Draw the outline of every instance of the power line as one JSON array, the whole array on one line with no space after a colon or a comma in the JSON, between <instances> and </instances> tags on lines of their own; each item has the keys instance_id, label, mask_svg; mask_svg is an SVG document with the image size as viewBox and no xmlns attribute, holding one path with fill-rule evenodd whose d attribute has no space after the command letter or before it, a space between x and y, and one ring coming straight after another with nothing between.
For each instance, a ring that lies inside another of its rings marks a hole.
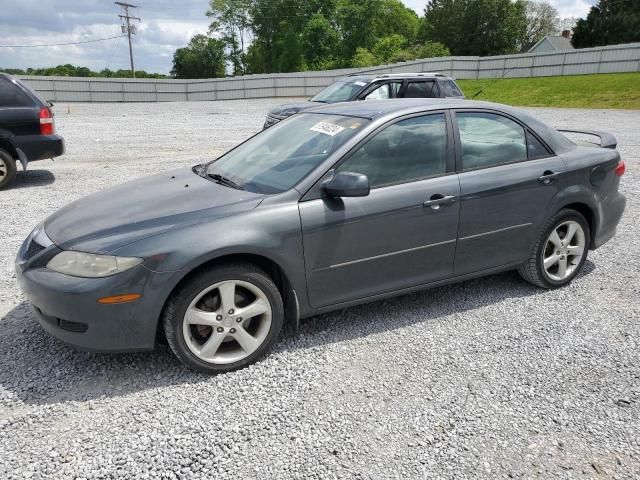
<instances>
[{"instance_id":1,"label":"power line","mask_svg":"<svg viewBox=\"0 0 640 480\"><path fill-rule=\"evenodd\" d=\"M115 36L98 39L89 40L63 43L47 44L20 45L0 45L0 48L22 48L45 47L62 46L69 45L73 45L89 43L105 41L126 36L127 35L118 35Z\"/></svg>"},{"instance_id":2,"label":"power line","mask_svg":"<svg viewBox=\"0 0 640 480\"><path fill-rule=\"evenodd\" d=\"M112 47L111 54L107 63L105 70L108 70L110 66L117 49L117 46L119 42L119 38L121 38L122 37L117 37L114 42L113 46Z\"/></svg>"}]
</instances>

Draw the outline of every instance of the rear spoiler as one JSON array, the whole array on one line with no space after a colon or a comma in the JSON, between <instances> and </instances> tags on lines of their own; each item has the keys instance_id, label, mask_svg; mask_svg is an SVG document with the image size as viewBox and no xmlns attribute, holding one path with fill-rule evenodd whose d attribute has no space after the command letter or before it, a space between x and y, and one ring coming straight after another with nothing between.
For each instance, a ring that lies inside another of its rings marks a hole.
<instances>
[{"instance_id":1,"label":"rear spoiler","mask_svg":"<svg viewBox=\"0 0 640 480\"><path fill-rule=\"evenodd\" d=\"M589 130L580 130L558 129L559 132L581 134L595 136L599 137L600 141L600 147L602 148L615 149L617 146L617 141L616 137L612 134L605 132Z\"/></svg>"}]
</instances>

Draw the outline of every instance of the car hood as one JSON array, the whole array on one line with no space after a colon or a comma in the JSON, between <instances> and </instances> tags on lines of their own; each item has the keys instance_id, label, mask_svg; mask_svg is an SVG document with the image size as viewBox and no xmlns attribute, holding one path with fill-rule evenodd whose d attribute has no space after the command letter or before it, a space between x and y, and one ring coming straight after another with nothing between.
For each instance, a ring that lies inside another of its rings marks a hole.
<instances>
[{"instance_id":1,"label":"car hood","mask_svg":"<svg viewBox=\"0 0 640 480\"><path fill-rule=\"evenodd\" d=\"M174 229L253 209L260 204L265 195L238 190L220 185L196 174L190 168L185 168L140 179L82 198L59 210L44 221L46 235L59 247L66 250L76 250L94 253L106 253L138 240Z\"/></svg>"},{"instance_id":2,"label":"car hood","mask_svg":"<svg viewBox=\"0 0 640 480\"><path fill-rule=\"evenodd\" d=\"M303 110L304 110L321 105L323 104L319 102L315 102L308 101L304 102L300 102L284 104L276 107L272 109L269 113L274 115L283 116L290 116Z\"/></svg>"}]
</instances>

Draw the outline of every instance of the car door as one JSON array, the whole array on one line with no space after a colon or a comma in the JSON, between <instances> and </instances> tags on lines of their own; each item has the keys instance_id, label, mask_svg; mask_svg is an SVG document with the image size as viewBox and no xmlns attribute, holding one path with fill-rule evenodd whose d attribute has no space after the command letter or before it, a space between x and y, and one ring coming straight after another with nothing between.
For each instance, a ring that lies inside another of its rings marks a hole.
<instances>
[{"instance_id":1,"label":"car door","mask_svg":"<svg viewBox=\"0 0 640 480\"><path fill-rule=\"evenodd\" d=\"M461 190L460 223L454 271L455 276L522 262L529 256L532 243L549 214L549 205L563 183L562 174L567 170L561 158L554 155L533 132L515 119L493 111L458 111L454 115L459 175Z\"/></svg>"},{"instance_id":2,"label":"car door","mask_svg":"<svg viewBox=\"0 0 640 480\"><path fill-rule=\"evenodd\" d=\"M302 200L299 205L302 227L309 300L313 307L323 307L373 296L439 280L451 276L452 272L458 225L458 208L459 185L455 172L450 121L445 112L401 119L380 129L351 151L335 168L335 172L353 172L367 175L371 188L369 196L337 199L317 196Z\"/></svg>"}]
</instances>

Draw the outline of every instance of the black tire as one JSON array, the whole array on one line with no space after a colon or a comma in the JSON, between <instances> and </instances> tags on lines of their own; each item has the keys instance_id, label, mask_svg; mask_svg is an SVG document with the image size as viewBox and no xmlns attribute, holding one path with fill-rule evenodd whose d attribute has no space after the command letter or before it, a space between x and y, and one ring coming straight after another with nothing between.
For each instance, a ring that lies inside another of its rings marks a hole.
<instances>
[{"instance_id":1,"label":"black tire","mask_svg":"<svg viewBox=\"0 0 640 480\"><path fill-rule=\"evenodd\" d=\"M186 366L196 371L209 374L227 372L243 368L257 361L269 352L275 343L283 326L284 312L282 297L276 285L266 272L251 263L228 263L211 269L202 271L189 278L172 296L165 307L162 317L162 322L167 342L175 355ZM267 336L257 350L247 357L234 363L224 364L218 364L207 362L197 357L188 347L183 332L183 323L187 309L196 296L204 290L215 284L227 280L233 280L251 283L265 294L271 307L271 323Z\"/></svg>"},{"instance_id":2,"label":"black tire","mask_svg":"<svg viewBox=\"0 0 640 480\"><path fill-rule=\"evenodd\" d=\"M553 289L562 287L570 283L581 270L587 258L590 241L590 228L588 223L583 215L575 210L567 209L562 209L549 219L545 225L536 241L528 261L519 268L518 271L522 278L528 282L539 287L547 289ZM544 268L544 251L549 237L555 229L567 221L575 221L581 226L584 232L585 240L585 247L582 257L575 267L572 273L566 278L560 281L552 279Z\"/></svg>"},{"instance_id":3,"label":"black tire","mask_svg":"<svg viewBox=\"0 0 640 480\"><path fill-rule=\"evenodd\" d=\"M16 165L15 161L11 155L4 150L0 150L0 190L6 188L13 183L16 176Z\"/></svg>"}]
</instances>

